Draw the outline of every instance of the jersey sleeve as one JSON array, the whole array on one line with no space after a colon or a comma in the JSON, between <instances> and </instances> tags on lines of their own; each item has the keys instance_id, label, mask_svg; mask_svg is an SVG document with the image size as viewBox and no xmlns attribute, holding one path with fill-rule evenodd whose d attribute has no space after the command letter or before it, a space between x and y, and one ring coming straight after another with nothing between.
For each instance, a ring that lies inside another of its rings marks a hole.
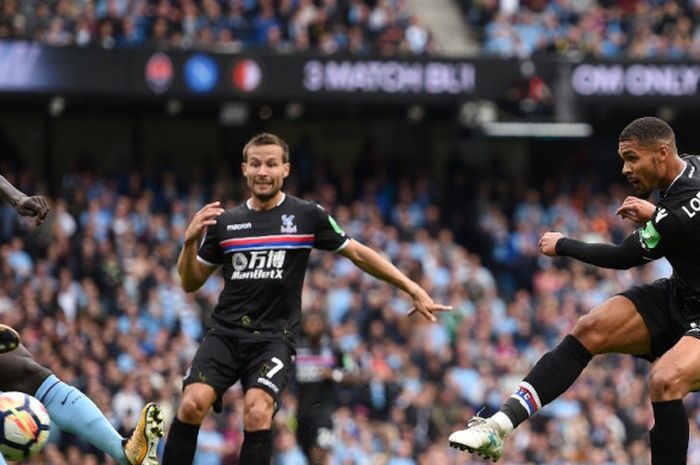
<instances>
[{"instance_id":1,"label":"jersey sleeve","mask_svg":"<svg viewBox=\"0 0 700 465\"><path fill-rule=\"evenodd\" d=\"M223 261L224 256L219 244L218 237L214 228L208 228L202 240L197 256L197 259L207 265L212 266L219 266Z\"/></svg>"},{"instance_id":2,"label":"jersey sleeve","mask_svg":"<svg viewBox=\"0 0 700 465\"><path fill-rule=\"evenodd\" d=\"M663 207L658 207L650 220L631 234L620 245L602 244L591 244L567 238L560 239L556 245L557 255L570 257L597 266L616 269L627 269L664 256L681 244L685 243L687 235L684 231L684 227L675 213Z\"/></svg>"},{"instance_id":3,"label":"jersey sleeve","mask_svg":"<svg viewBox=\"0 0 700 465\"><path fill-rule=\"evenodd\" d=\"M350 239L343 230L332 217L321 206L317 205L314 213L316 216L316 227L314 233L314 248L322 250L337 252L345 247L349 243Z\"/></svg>"},{"instance_id":4,"label":"jersey sleeve","mask_svg":"<svg viewBox=\"0 0 700 465\"><path fill-rule=\"evenodd\" d=\"M643 249L645 258L650 259L657 259L669 253L673 248L685 243L687 239L687 234L685 234L683 225L675 212L664 207L657 207L657 209L652 217L643 227L639 228L636 232L640 245Z\"/></svg>"},{"instance_id":5,"label":"jersey sleeve","mask_svg":"<svg viewBox=\"0 0 700 465\"><path fill-rule=\"evenodd\" d=\"M567 238L560 239L556 244L556 255L570 257L589 264L600 267L616 269L628 269L632 267L640 265L645 262L652 259L645 256L644 251L638 239L638 233L636 232L627 237L622 243L618 245L598 243L588 243L573 239Z\"/></svg>"}]
</instances>

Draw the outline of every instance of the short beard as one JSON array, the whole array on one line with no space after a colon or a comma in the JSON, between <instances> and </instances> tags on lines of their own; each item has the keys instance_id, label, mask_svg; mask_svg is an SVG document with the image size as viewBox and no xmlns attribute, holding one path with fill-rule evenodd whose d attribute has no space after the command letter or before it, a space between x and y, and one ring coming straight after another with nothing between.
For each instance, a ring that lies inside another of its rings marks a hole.
<instances>
[{"instance_id":1,"label":"short beard","mask_svg":"<svg viewBox=\"0 0 700 465\"><path fill-rule=\"evenodd\" d=\"M634 189L635 191L635 193L638 198L647 199L651 196L652 192L653 191L645 190L640 190Z\"/></svg>"},{"instance_id":2,"label":"short beard","mask_svg":"<svg viewBox=\"0 0 700 465\"><path fill-rule=\"evenodd\" d=\"M276 196L279 191L279 189L277 190L269 192L271 193L262 194L258 194L253 191L252 190L252 195L257 199L262 202L266 202L270 200Z\"/></svg>"}]
</instances>

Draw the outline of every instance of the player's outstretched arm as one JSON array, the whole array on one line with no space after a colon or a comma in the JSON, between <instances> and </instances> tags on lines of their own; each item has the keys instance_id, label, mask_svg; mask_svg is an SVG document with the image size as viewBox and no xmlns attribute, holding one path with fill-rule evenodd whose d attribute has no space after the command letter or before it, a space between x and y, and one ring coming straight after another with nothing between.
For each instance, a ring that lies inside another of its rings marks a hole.
<instances>
[{"instance_id":1,"label":"player's outstretched arm","mask_svg":"<svg viewBox=\"0 0 700 465\"><path fill-rule=\"evenodd\" d=\"M347 246L342 249L339 253L348 258L359 268L375 277L391 284L409 294L413 301L414 306L409 313L419 312L424 317L430 321L437 321L434 313L449 310L453 307L435 303L425 290L411 280L390 262L370 248L352 239Z\"/></svg>"},{"instance_id":2,"label":"player's outstretched arm","mask_svg":"<svg viewBox=\"0 0 700 465\"><path fill-rule=\"evenodd\" d=\"M16 188L4 177L0 175L0 197L14 207L18 213L23 216L35 217L37 226L43 223L49 211L48 201L42 196L28 196Z\"/></svg>"},{"instance_id":3,"label":"player's outstretched arm","mask_svg":"<svg viewBox=\"0 0 700 465\"><path fill-rule=\"evenodd\" d=\"M643 264L648 261L645 257L644 251L639 242L636 233L628 236L622 244L618 245L595 243L588 243L568 238L557 232L546 232L539 241L540 252L548 256L566 256L600 267L616 269L626 269Z\"/></svg>"},{"instance_id":4,"label":"player's outstretched arm","mask_svg":"<svg viewBox=\"0 0 700 465\"><path fill-rule=\"evenodd\" d=\"M197 260L197 254L199 245L207 227L217 224L216 218L224 212L224 209L220 207L220 202L217 201L206 205L196 213L187 228L185 232L184 244L178 259L177 268L181 281L182 288L187 292L192 292L200 288L217 267L209 267Z\"/></svg>"}]
</instances>

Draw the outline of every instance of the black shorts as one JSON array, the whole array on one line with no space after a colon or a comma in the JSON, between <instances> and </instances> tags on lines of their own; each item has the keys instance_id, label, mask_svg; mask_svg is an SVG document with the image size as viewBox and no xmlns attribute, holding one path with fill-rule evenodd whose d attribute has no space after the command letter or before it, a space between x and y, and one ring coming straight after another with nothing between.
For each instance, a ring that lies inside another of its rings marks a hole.
<instances>
[{"instance_id":1,"label":"black shorts","mask_svg":"<svg viewBox=\"0 0 700 465\"><path fill-rule=\"evenodd\" d=\"M49 369L38 364L33 358L24 345L20 344L17 348L11 351L0 355L0 391L18 391L28 393L33 395L41 385L52 373Z\"/></svg>"},{"instance_id":2,"label":"black shorts","mask_svg":"<svg viewBox=\"0 0 700 465\"><path fill-rule=\"evenodd\" d=\"M276 406L292 374L294 349L290 344L282 340L276 341L260 340L251 335L244 337L232 337L211 330L207 334L198 349L183 381L183 388L191 383L200 382L212 386L218 395L217 403L220 403L221 397L228 388L240 380L242 384L244 392L251 388L261 388L273 397Z\"/></svg>"},{"instance_id":3,"label":"black shorts","mask_svg":"<svg viewBox=\"0 0 700 465\"><path fill-rule=\"evenodd\" d=\"M333 446L334 440L333 425L330 413L329 415L313 415L299 416L297 430L297 442L304 453L308 456L311 447L317 447L328 450Z\"/></svg>"},{"instance_id":4,"label":"black shorts","mask_svg":"<svg viewBox=\"0 0 700 465\"><path fill-rule=\"evenodd\" d=\"M677 343L681 337L685 335L700 338L700 300L690 294L687 289L681 286L674 278L669 279L659 279L648 285L635 286L619 294L633 302L644 321L651 335L651 353L639 356L653 362Z\"/></svg>"}]
</instances>

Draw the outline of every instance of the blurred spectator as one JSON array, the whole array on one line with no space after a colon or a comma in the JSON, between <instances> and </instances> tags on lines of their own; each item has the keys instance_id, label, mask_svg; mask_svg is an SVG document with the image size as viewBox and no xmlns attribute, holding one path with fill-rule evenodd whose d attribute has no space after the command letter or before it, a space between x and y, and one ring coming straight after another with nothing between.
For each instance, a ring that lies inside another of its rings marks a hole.
<instances>
[{"instance_id":1,"label":"blurred spectator","mask_svg":"<svg viewBox=\"0 0 700 465\"><path fill-rule=\"evenodd\" d=\"M197 443L197 449L194 460L193 465L222 465L222 460L225 450L225 440L223 434L217 430L215 421L212 416L208 416L203 421L199 433Z\"/></svg>"},{"instance_id":2,"label":"blurred spectator","mask_svg":"<svg viewBox=\"0 0 700 465\"><path fill-rule=\"evenodd\" d=\"M286 428L282 428L277 434L275 445L278 452L274 460L274 465L307 465L308 461L297 444L294 434Z\"/></svg>"},{"instance_id":3,"label":"blurred spectator","mask_svg":"<svg viewBox=\"0 0 700 465\"><path fill-rule=\"evenodd\" d=\"M674 0L607 1L603 0L538 0L534 1L458 0L465 13L465 20L471 27L484 52L490 55L526 57L539 53L567 53L584 54L601 58L613 58L627 56L639 59L661 58L674 59L697 58L700 54L700 26L697 2L681 2Z\"/></svg>"},{"instance_id":4,"label":"blurred spectator","mask_svg":"<svg viewBox=\"0 0 700 465\"><path fill-rule=\"evenodd\" d=\"M334 0L232 0L224 2L216 0L137 1L105 0L33 0L29 1L5 0L2 4L0 37L37 41L52 46L70 46L112 48L127 48L148 45L160 48L188 49L193 48L238 53L242 48L266 49L282 53L313 50L326 54L347 52L362 55L371 53L420 55L433 52L435 48L430 32L408 10L405 1L389 0L356 0L349 2Z\"/></svg>"}]
</instances>

